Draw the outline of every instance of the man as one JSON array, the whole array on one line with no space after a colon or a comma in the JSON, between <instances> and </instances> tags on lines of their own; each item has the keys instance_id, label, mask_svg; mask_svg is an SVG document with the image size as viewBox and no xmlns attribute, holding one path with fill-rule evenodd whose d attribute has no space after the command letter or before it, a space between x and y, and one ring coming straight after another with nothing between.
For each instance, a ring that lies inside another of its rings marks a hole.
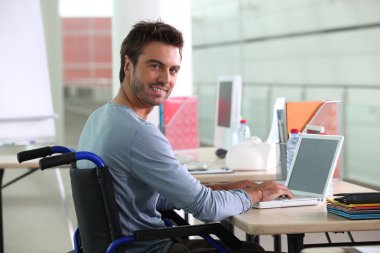
<instances>
[{"instance_id":1,"label":"man","mask_svg":"<svg viewBox=\"0 0 380 253\"><path fill-rule=\"evenodd\" d=\"M255 202L262 200L269 200L282 195L293 197L285 186L272 182L266 182L259 185L247 181L243 181L231 184L223 184L207 187L199 183L176 158L171 147L166 138L156 126L146 120L153 108L163 103L169 96L175 84L180 67L182 56L183 39L180 31L160 21L154 22L143 22L136 23L121 45L120 89L114 99L91 114L82 132L79 143L78 150L89 151L96 153L104 159L109 168L114 180L115 197L120 210L121 221L124 234L129 236L134 230L165 227L158 210L166 210L176 208L182 209L186 212L203 221L218 221L249 210ZM135 243L128 247L133 252L190 252L194 248L211 247L200 242L196 245L186 242L174 242L168 239L149 242ZM79 167L89 167L89 164L81 163ZM258 249L262 249L257 245L252 245Z\"/></svg>"}]
</instances>

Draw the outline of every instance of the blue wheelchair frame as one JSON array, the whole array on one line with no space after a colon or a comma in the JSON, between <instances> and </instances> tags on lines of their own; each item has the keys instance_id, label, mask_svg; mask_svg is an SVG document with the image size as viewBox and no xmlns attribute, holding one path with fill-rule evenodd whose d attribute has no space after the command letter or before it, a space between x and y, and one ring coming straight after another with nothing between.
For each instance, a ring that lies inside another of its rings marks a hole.
<instances>
[{"instance_id":1,"label":"blue wheelchair frame","mask_svg":"<svg viewBox=\"0 0 380 253\"><path fill-rule=\"evenodd\" d=\"M234 235L229 233L220 223L216 223L197 225L190 225L186 222L184 226L175 226L171 219L164 219L165 224L169 228L165 229L156 229L135 231L133 235L123 236L112 241L109 245L106 252L109 253L114 253L119 246L139 241L150 240L163 238L183 236L199 235L211 245L219 252L224 253L229 253L229 251L208 234L214 234L224 240L226 244L233 248L238 248L241 246L241 242ZM63 146L52 146L32 150L22 151L17 155L19 162L43 157L39 162L41 170L67 164L73 164L77 161L82 160L87 160L92 162L95 164L97 172L99 171L108 169L101 157L91 152L81 151L75 152L71 149ZM80 231L78 226L74 234L74 252L79 253L83 252L81 246ZM60 153L64 155L53 155L51 154ZM166 237L166 233L171 236Z\"/></svg>"}]
</instances>

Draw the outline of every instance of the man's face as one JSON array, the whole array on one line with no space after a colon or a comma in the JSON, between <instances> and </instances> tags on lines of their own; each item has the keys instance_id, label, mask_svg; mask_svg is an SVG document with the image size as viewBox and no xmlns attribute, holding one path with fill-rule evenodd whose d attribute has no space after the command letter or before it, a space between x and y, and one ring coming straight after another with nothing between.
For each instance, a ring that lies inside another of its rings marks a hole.
<instances>
[{"instance_id":1,"label":"man's face","mask_svg":"<svg viewBox=\"0 0 380 253\"><path fill-rule=\"evenodd\" d=\"M143 105L154 106L162 104L169 96L176 82L177 75L179 71L181 59L179 48L159 42L151 42L145 46L142 53L139 57L137 62L130 76L130 85L132 93Z\"/></svg>"}]
</instances>

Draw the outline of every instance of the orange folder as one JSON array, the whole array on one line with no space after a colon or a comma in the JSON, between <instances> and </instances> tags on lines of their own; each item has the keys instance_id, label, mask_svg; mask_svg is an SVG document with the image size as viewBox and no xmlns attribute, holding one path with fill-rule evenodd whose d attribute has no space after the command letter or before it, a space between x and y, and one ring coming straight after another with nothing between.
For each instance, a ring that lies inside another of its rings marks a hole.
<instances>
[{"instance_id":1,"label":"orange folder","mask_svg":"<svg viewBox=\"0 0 380 253\"><path fill-rule=\"evenodd\" d=\"M308 101L304 102L286 102L286 119L287 129L288 133L289 133L291 129L295 128L302 132L307 124L308 124L321 105L325 102L323 101Z\"/></svg>"},{"instance_id":2,"label":"orange folder","mask_svg":"<svg viewBox=\"0 0 380 253\"><path fill-rule=\"evenodd\" d=\"M289 134L291 128L297 128L302 132L307 124L318 126L324 126L325 130L325 134L339 135L341 132L340 114L339 103L336 101L308 101L304 102L286 102L286 111L287 129ZM340 178L341 176L340 169L342 165L342 158L344 154L341 152L337 165L334 172L334 178Z\"/></svg>"}]
</instances>

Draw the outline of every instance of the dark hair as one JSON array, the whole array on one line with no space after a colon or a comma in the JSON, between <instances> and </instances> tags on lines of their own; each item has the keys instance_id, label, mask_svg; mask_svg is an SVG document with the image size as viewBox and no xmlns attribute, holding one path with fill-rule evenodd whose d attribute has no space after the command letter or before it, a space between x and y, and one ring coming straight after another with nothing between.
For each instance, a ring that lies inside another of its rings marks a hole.
<instances>
[{"instance_id":1,"label":"dark hair","mask_svg":"<svg viewBox=\"0 0 380 253\"><path fill-rule=\"evenodd\" d=\"M139 55L141 54L144 47L147 43L154 41L162 42L179 48L180 54L182 58L183 37L181 32L175 28L163 22L158 20L159 21L141 21L134 25L129 33L122 43L120 52L121 62L119 77L120 83L123 82L125 75L124 71L125 59L125 54L132 62L133 66L135 66L137 62Z\"/></svg>"}]
</instances>

